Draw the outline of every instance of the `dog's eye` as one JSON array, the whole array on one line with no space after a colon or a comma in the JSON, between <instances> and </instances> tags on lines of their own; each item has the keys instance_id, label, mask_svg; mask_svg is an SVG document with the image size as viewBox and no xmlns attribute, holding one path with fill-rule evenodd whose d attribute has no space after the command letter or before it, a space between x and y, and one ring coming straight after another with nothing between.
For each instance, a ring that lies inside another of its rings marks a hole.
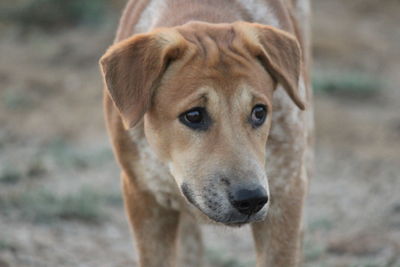
<instances>
[{"instance_id":1,"label":"dog's eye","mask_svg":"<svg viewBox=\"0 0 400 267\"><path fill-rule=\"evenodd\" d=\"M254 106L251 114L250 123L251 123L253 127L258 127L262 125L265 121L267 114L266 106L262 105L258 105Z\"/></svg>"},{"instance_id":2,"label":"dog's eye","mask_svg":"<svg viewBox=\"0 0 400 267\"><path fill-rule=\"evenodd\" d=\"M201 110L190 110L192 111L188 111L184 116L186 121L190 123L195 124L201 123L201 122L203 119L203 115Z\"/></svg>"},{"instance_id":3,"label":"dog's eye","mask_svg":"<svg viewBox=\"0 0 400 267\"><path fill-rule=\"evenodd\" d=\"M202 131L207 130L211 122L209 117L205 108L200 107L196 107L181 114L179 117L180 122L192 129L196 130L200 130Z\"/></svg>"}]
</instances>

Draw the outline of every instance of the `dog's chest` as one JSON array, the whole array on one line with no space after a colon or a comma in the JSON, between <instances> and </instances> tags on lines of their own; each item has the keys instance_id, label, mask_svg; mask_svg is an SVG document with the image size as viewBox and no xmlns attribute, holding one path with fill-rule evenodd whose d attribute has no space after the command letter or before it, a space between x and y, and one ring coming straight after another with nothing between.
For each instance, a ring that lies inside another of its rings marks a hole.
<instances>
[{"instance_id":1,"label":"dog's chest","mask_svg":"<svg viewBox=\"0 0 400 267\"><path fill-rule=\"evenodd\" d=\"M134 134L130 135L137 148L138 154L138 159L133 163L133 167L137 176L138 183L142 190L150 191L159 204L166 207L179 210L183 201L176 183L167 166L160 161L157 156L152 150L148 144L144 136L138 137Z\"/></svg>"},{"instance_id":2,"label":"dog's chest","mask_svg":"<svg viewBox=\"0 0 400 267\"><path fill-rule=\"evenodd\" d=\"M227 4L231 7L228 8L236 8L237 14L245 13L249 14L253 22L269 25L285 30L287 28L287 24L282 17L282 13L278 12L282 7L281 1L272 0L268 1L264 0L238 0L237 5L231 6L227 0ZM168 3L164 0L149 0L146 6L139 14L140 14L135 25L129 25L130 31L136 33L140 33L147 32L157 26L162 25L163 22L159 20L164 17L162 15L168 8ZM187 8L191 13L191 9L187 7L191 6L190 1L187 1L187 6L185 4L182 8ZM236 20L246 20L245 18L238 16ZM179 11L184 13L184 10ZM131 12L134 13L135 9ZM204 21L208 21L205 18Z\"/></svg>"}]
</instances>

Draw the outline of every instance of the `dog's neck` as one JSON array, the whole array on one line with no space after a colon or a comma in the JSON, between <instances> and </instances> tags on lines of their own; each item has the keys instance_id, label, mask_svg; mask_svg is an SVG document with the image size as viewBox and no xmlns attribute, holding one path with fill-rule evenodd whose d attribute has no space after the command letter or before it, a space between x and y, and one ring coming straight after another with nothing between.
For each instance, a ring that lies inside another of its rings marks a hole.
<instances>
[{"instance_id":1,"label":"dog's neck","mask_svg":"<svg viewBox=\"0 0 400 267\"><path fill-rule=\"evenodd\" d=\"M289 32L294 33L293 18L288 8L284 6L289 2L273 0L197 0L144 0L140 1L134 0L130 0L127 4L125 11L121 19L119 29L114 42L120 41L129 37L133 34L147 32L158 27L171 27L184 24L190 21L201 21L211 23L227 23L241 20L251 22L259 23L276 27Z\"/></svg>"},{"instance_id":2,"label":"dog's neck","mask_svg":"<svg viewBox=\"0 0 400 267\"><path fill-rule=\"evenodd\" d=\"M191 21L202 21L212 23L229 23L240 20L250 21L251 17L247 10L243 9L242 6L235 1L230 1L230 5L223 1L205 0L201 1L189 0L167 0L156 24L155 27L171 27L181 25Z\"/></svg>"},{"instance_id":3,"label":"dog's neck","mask_svg":"<svg viewBox=\"0 0 400 267\"><path fill-rule=\"evenodd\" d=\"M229 23L242 20L243 21L256 22L273 26L280 28L289 32L293 32L293 29L290 17L282 1L270 0L224 0L220 1L210 0L164 0L163 8L159 14L158 19L151 27L171 27L181 25L191 21L202 21L212 23ZM249 1L255 4L249 5Z\"/></svg>"}]
</instances>

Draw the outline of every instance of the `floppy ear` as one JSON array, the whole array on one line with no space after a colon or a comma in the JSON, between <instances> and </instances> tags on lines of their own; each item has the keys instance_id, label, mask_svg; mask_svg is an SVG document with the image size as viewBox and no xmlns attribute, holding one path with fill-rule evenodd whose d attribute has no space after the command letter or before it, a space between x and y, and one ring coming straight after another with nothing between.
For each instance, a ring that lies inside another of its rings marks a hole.
<instances>
[{"instance_id":1,"label":"floppy ear","mask_svg":"<svg viewBox=\"0 0 400 267\"><path fill-rule=\"evenodd\" d=\"M108 92L116 107L119 111L125 127L128 128L133 127L144 115L150 105L152 96L168 66L171 61L181 56L185 47L185 42L182 36L174 30L162 30L157 32L144 34L139 34L110 47L100 60L100 66Z\"/></svg>"},{"instance_id":2,"label":"floppy ear","mask_svg":"<svg viewBox=\"0 0 400 267\"><path fill-rule=\"evenodd\" d=\"M250 40L251 49L267 71L282 85L290 97L299 108L303 110L305 109L305 104L299 94L298 87L301 65L301 51L298 43L294 36L286 32L273 27L254 23L245 23L241 22L239 25L245 32L245 33Z\"/></svg>"}]
</instances>

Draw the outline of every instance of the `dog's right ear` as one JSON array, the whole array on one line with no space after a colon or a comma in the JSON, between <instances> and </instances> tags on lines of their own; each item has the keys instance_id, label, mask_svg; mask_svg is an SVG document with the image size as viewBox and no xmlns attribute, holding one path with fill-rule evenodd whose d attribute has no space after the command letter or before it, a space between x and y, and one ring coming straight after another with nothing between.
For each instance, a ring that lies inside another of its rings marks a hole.
<instances>
[{"instance_id":1,"label":"dog's right ear","mask_svg":"<svg viewBox=\"0 0 400 267\"><path fill-rule=\"evenodd\" d=\"M293 35L271 26L245 22L236 22L236 26L244 33L249 43L249 47L260 62L264 67L284 88L295 104L302 110L306 109L305 100L301 96L298 86L301 69L301 50L299 44Z\"/></svg>"},{"instance_id":2,"label":"dog's right ear","mask_svg":"<svg viewBox=\"0 0 400 267\"><path fill-rule=\"evenodd\" d=\"M139 34L110 47L100 60L100 66L108 92L116 107L119 111L125 127L130 128L140 121L150 105L152 96L162 77L167 68L172 61L180 57L184 52L186 45L184 38L177 32L173 30L161 30L151 33Z\"/></svg>"}]
</instances>

